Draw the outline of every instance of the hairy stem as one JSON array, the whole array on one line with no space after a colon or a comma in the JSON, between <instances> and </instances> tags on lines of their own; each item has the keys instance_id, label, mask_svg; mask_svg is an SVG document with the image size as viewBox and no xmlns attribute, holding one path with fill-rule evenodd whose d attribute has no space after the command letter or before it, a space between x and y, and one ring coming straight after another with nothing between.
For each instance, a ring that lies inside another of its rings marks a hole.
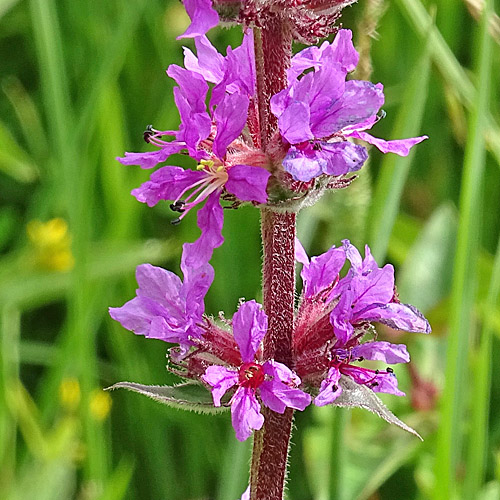
<instances>
[{"instance_id":1,"label":"hairy stem","mask_svg":"<svg viewBox=\"0 0 500 500\"><path fill-rule=\"evenodd\" d=\"M295 227L296 217L295 213L277 212L265 208L261 212L263 248L263 304L269 320L268 332L264 340L264 359L272 358L291 367L292 361L292 337L294 322L295 266L294 253ZM250 485L251 500L282 500L286 475L288 452L294 411L288 408L282 415L263 407L264 423L263 428L255 433L251 468ZM269 107L270 97L286 87L286 71L290 64L291 52L291 37L288 28L278 19L273 19L264 29L256 30L255 45L257 76L257 87L261 144L264 149L269 145L273 136L277 131L277 122Z\"/></svg>"}]
</instances>

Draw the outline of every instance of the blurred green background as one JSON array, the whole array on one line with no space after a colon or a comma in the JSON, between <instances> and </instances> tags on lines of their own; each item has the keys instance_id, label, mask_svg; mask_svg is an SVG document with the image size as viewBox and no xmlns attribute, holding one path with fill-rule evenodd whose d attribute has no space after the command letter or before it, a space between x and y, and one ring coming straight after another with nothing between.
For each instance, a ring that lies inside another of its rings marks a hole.
<instances>
[{"instance_id":1,"label":"blurred green background","mask_svg":"<svg viewBox=\"0 0 500 500\"><path fill-rule=\"evenodd\" d=\"M178 128L178 115L172 100L172 81L163 73L169 64L182 62L182 43L175 40L189 22L180 3L172 0L85 1L0 0L0 289L1 343L0 400L0 499L101 499L236 500L247 485L250 444L236 442L228 414L207 417L163 407L138 395L121 391L106 394L101 388L123 379L152 385L177 382L165 369L165 343L135 336L108 318L107 307L121 305L135 294L134 266L147 261L178 272L181 243L198 237L194 214L175 228L168 223L175 217L165 202L150 210L128 194L150 175L136 167L123 167L114 158L126 151L147 150L141 135L148 122L163 130ZM430 135L407 159L373 151L359 178L348 190L327 196L299 215L299 235L312 256L348 237L359 246L368 241L379 263L390 262L396 266L400 298L419 307L432 323L433 335L403 334L380 329L380 338L407 342L413 362L396 370L407 398L383 397L384 403L425 437L423 443L365 412L312 407L297 416L290 461L289 500L412 499L500 499L500 385L495 369L500 361L500 261L498 254L500 191L500 22L493 14L487 26L479 19L482 2L450 0L363 0L345 11L343 26L353 29L362 60L354 77L385 83L387 117L372 130L375 136L390 138ZM225 212L225 244L214 253L216 279L207 299L207 312L233 314L240 297L260 299L260 259L258 210L245 207ZM239 27L228 30L212 29L211 40L221 49L242 39Z\"/></svg>"}]
</instances>

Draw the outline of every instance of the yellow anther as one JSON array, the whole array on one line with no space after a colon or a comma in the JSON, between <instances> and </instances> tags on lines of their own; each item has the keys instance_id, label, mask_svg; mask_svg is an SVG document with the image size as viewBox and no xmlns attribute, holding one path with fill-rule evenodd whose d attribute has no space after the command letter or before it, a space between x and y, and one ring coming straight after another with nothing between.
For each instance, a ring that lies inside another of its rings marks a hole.
<instances>
[{"instance_id":1,"label":"yellow anther","mask_svg":"<svg viewBox=\"0 0 500 500\"><path fill-rule=\"evenodd\" d=\"M200 169L208 168L211 169L214 165L214 161L210 160L201 160L200 163L197 168Z\"/></svg>"}]
</instances>

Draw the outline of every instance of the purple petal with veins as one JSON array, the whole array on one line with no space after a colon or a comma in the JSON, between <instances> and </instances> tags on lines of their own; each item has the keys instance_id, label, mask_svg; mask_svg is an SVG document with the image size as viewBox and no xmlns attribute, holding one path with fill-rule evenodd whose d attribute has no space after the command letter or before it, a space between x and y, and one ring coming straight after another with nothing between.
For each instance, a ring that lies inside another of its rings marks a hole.
<instances>
[{"instance_id":1,"label":"purple petal with veins","mask_svg":"<svg viewBox=\"0 0 500 500\"><path fill-rule=\"evenodd\" d=\"M268 198L267 191L266 192L268 180L271 174L263 168L246 165L233 165L228 171L228 180L225 184L226 190L236 196L239 200L246 201L255 201L259 203L266 203Z\"/></svg>"}]
</instances>

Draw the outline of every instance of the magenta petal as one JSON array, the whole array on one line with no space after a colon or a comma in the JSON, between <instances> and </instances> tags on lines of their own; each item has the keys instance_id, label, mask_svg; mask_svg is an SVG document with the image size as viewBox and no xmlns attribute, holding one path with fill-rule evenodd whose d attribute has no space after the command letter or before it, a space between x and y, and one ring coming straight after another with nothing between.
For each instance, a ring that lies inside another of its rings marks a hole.
<instances>
[{"instance_id":1,"label":"magenta petal","mask_svg":"<svg viewBox=\"0 0 500 500\"><path fill-rule=\"evenodd\" d=\"M240 387L236 392L232 398L231 410L232 418L232 425L235 430L236 436L239 441L244 441L252 434L253 430L259 430L262 426L264 422L264 418L260 411L260 405L258 402L252 389L248 388Z\"/></svg>"},{"instance_id":2,"label":"magenta petal","mask_svg":"<svg viewBox=\"0 0 500 500\"><path fill-rule=\"evenodd\" d=\"M304 266L308 266L309 264L309 258L303 246L297 237L295 239L295 259L299 262L303 264Z\"/></svg>"},{"instance_id":3,"label":"magenta petal","mask_svg":"<svg viewBox=\"0 0 500 500\"><path fill-rule=\"evenodd\" d=\"M309 126L310 116L310 107L305 103L296 101L286 108L279 118L278 122L281 135L291 144L296 144L315 138Z\"/></svg>"},{"instance_id":4,"label":"magenta petal","mask_svg":"<svg viewBox=\"0 0 500 500\"><path fill-rule=\"evenodd\" d=\"M126 152L124 157L118 157L117 160L124 165L138 165L144 169L149 169L154 167L159 163L164 162L170 155L178 153L187 146L181 142L173 141L164 146L159 150L141 153L132 153Z\"/></svg>"},{"instance_id":5,"label":"magenta petal","mask_svg":"<svg viewBox=\"0 0 500 500\"><path fill-rule=\"evenodd\" d=\"M240 201L255 201L259 203L266 203L268 198L266 189L268 180L271 174L263 168L245 165L235 165L228 169L228 180L225 185L226 190L235 195Z\"/></svg>"},{"instance_id":6,"label":"magenta petal","mask_svg":"<svg viewBox=\"0 0 500 500\"><path fill-rule=\"evenodd\" d=\"M183 34L176 38L179 39L205 35L206 32L217 25L219 21L219 17L216 11L213 9L211 0L182 0L187 13L191 20L191 24Z\"/></svg>"},{"instance_id":7,"label":"magenta petal","mask_svg":"<svg viewBox=\"0 0 500 500\"><path fill-rule=\"evenodd\" d=\"M264 381L259 388L261 397L263 404L275 412L283 414L285 410L287 405L277 397L274 393L274 384L269 381Z\"/></svg>"},{"instance_id":8,"label":"magenta petal","mask_svg":"<svg viewBox=\"0 0 500 500\"><path fill-rule=\"evenodd\" d=\"M273 360L265 362L263 366L264 373L272 380L265 380L260 387L260 392L262 400L266 406L279 413L283 413L286 407L297 409L303 411L310 403L311 399L310 395L297 388L301 381L297 375L285 365Z\"/></svg>"},{"instance_id":9,"label":"magenta petal","mask_svg":"<svg viewBox=\"0 0 500 500\"><path fill-rule=\"evenodd\" d=\"M228 94L223 99L214 112L214 116L217 127L217 131L213 145L213 150L219 159L225 158L227 147L231 143L240 135L246 123L249 101L248 97L240 94Z\"/></svg>"},{"instance_id":10,"label":"magenta petal","mask_svg":"<svg viewBox=\"0 0 500 500\"><path fill-rule=\"evenodd\" d=\"M389 364L406 363L410 361L410 357L404 344L393 344L383 341L375 341L371 342L367 342L353 348L351 354L353 358L357 358L361 357L368 360L382 361Z\"/></svg>"},{"instance_id":11,"label":"magenta petal","mask_svg":"<svg viewBox=\"0 0 500 500\"><path fill-rule=\"evenodd\" d=\"M317 117L312 123L311 129L316 137L326 137L335 132L340 131L345 127L361 122L376 114L384 102L384 96L382 88L379 84L375 85L370 82L353 80L345 82L345 89L343 95L331 106Z\"/></svg>"},{"instance_id":12,"label":"magenta petal","mask_svg":"<svg viewBox=\"0 0 500 500\"><path fill-rule=\"evenodd\" d=\"M212 387L212 395L214 403L214 406L219 407L221 399L226 392L232 387L238 383L238 372L234 370L229 369L222 366L214 365L207 368L204 375L200 378Z\"/></svg>"},{"instance_id":13,"label":"magenta petal","mask_svg":"<svg viewBox=\"0 0 500 500\"><path fill-rule=\"evenodd\" d=\"M197 51L197 57L187 48L183 46L184 54L184 65L186 69L192 71L201 75L206 81L217 84L223 79L224 73L225 58L223 57L211 43L206 36L195 37L195 43Z\"/></svg>"},{"instance_id":14,"label":"magenta petal","mask_svg":"<svg viewBox=\"0 0 500 500\"><path fill-rule=\"evenodd\" d=\"M268 323L267 316L260 305L253 300L243 303L233 317L232 326L233 324L233 333L235 340L238 344L243 362L248 362L253 361L256 352L263 338L267 331Z\"/></svg>"},{"instance_id":15,"label":"magenta petal","mask_svg":"<svg viewBox=\"0 0 500 500\"><path fill-rule=\"evenodd\" d=\"M422 136L413 138L397 140L386 141L382 139L376 138L366 132L358 131L353 131L347 136L360 139L377 147L382 153L394 153L400 156L407 156L413 146L428 138L428 136Z\"/></svg>"},{"instance_id":16,"label":"magenta petal","mask_svg":"<svg viewBox=\"0 0 500 500\"><path fill-rule=\"evenodd\" d=\"M329 287L338 277L338 275L344 264L345 260L345 252L342 247L337 248L333 247L323 254L312 258L310 264L302 268L301 276L304 282L304 293L305 297L310 297Z\"/></svg>"},{"instance_id":17,"label":"magenta petal","mask_svg":"<svg viewBox=\"0 0 500 500\"><path fill-rule=\"evenodd\" d=\"M207 174L203 171L185 170L181 167L165 166L152 173L150 180L143 183L140 187L133 190L132 194L139 201L146 204L151 207L155 205L161 200L174 200L181 196L189 187L204 178Z\"/></svg>"},{"instance_id":18,"label":"magenta petal","mask_svg":"<svg viewBox=\"0 0 500 500\"><path fill-rule=\"evenodd\" d=\"M363 165L368 158L368 154L366 150L363 146L346 141L329 143L321 142L321 151L318 151L318 156L324 159L325 163L323 167L323 173L330 175L337 176L343 175L360 170Z\"/></svg>"},{"instance_id":19,"label":"magenta petal","mask_svg":"<svg viewBox=\"0 0 500 500\"><path fill-rule=\"evenodd\" d=\"M223 210L220 204L220 190L217 190L208 196L205 204L198 212L198 225L201 230L201 236L194 242L184 246L189 245L191 249L184 261L184 266L196 268L200 266L200 263L206 263L211 259L214 249L222 245L224 239L222 235L223 217Z\"/></svg>"},{"instance_id":20,"label":"magenta petal","mask_svg":"<svg viewBox=\"0 0 500 500\"><path fill-rule=\"evenodd\" d=\"M335 61L340 63L347 72L353 71L357 65L359 60L359 54L355 49L352 42L352 31L347 29L341 29L337 34L331 45L332 55Z\"/></svg>"},{"instance_id":21,"label":"magenta petal","mask_svg":"<svg viewBox=\"0 0 500 500\"><path fill-rule=\"evenodd\" d=\"M118 322L126 329L133 332L138 335L143 335L147 337L149 334L152 315L150 310L147 307L147 302L146 300L136 297L127 302L122 306L117 308L109 307L109 313L111 318Z\"/></svg>"},{"instance_id":22,"label":"magenta petal","mask_svg":"<svg viewBox=\"0 0 500 500\"><path fill-rule=\"evenodd\" d=\"M357 383L361 385L365 385L375 392L380 392L387 393L399 396L405 396L405 393L398 389L398 382L396 376L392 373L382 372L378 373L373 370L368 369L351 365L344 365L341 369L344 374L349 376Z\"/></svg>"},{"instance_id":23,"label":"magenta petal","mask_svg":"<svg viewBox=\"0 0 500 500\"><path fill-rule=\"evenodd\" d=\"M160 267L154 266L150 264L141 264L136 269L136 279L139 286L137 293L137 297L147 297L161 304L165 304L167 297L170 301L174 297L178 297L182 283L179 277L175 274Z\"/></svg>"},{"instance_id":24,"label":"magenta petal","mask_svg":"<svg viewBox=\"0 0 500 500\"><path fill-rule=\"evenodd\" d=\"M339 382L341 374L337 368L333 367L329 369L327 376L321 383L320 387L320 391L314 402L315 405L321 407L332 403L339 397L342 392L342 388L340 387Z\"/></svg>"},{"instance_id":25,"label":"magenta petal","mask_svg":"<svg viewBox=\"0 0 500 500\"><path fill-rule=\"evenodd\" d=\"M250 500L250 484L242 495L240 499L241 500Z\"/></svg>"},{"instance_id":26,"label":"magenta petal","mask_svg":"<svg viewBox=\"0 0 500 500\"><path fill-rule=\"evenodd\" d=\"M324 159L318 156L317 152L308 152L298 149L294 146L291 146L283 162L283 166L286 171L291 174L294 179L300 181L307 182L323 173L323 171L326 167L327 161Z\"/></svg>"},{"instance_id":27,"label":"magenta petal","mask_svg":"<svg viewBox=\"0 0 500 500\"><path fill-rule=\"evenodd\" d=\"M389 303L371 309L363 313L363 318L367 320L379 322L387 325L395 329L412 332L431 333L431 328L428 322L421 312L413 306L405 304L395 303Z\"/></svg>"},{"instance_id":28,"label":"magenta petal","mask_svg":"<svg viewBox=\"0 0 500 500\"><path fill-rule=\"evenodd\" d=\"M289 368L285 365L281 363L277 362L273 360L269 360L264 363L263 368L264 373L269 376L276 380L280 381L289 386L294 387L298 387L301 383L301 379Z\"/></svg>"}]
</instances>

